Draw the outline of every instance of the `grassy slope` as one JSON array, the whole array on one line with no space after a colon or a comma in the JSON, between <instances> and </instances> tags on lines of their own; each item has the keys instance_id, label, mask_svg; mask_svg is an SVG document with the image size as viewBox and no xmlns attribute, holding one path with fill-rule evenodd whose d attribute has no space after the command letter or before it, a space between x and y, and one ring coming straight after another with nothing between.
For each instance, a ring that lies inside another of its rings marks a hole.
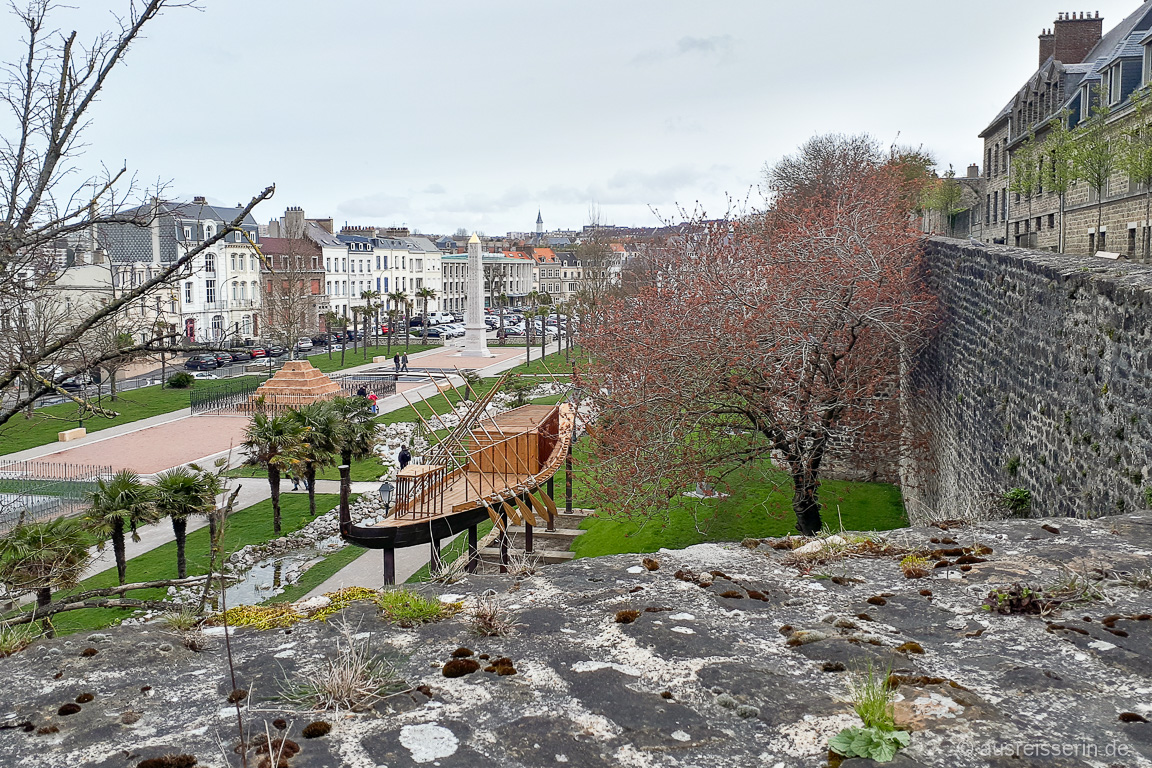
<instances>
[{"instance_id":1,"label":"grassy slope","mask_svg":"<svg viewBox=\"0 0 1152 768\"><path fill-rule=\"evenodd\" d=\"M228 521L223 544L225 552L233 552L248 544L258 544L276 537L272 529L271 500L265 500L233 514ZM127 568L128 582L134 582L176 578L175 542L169 542L128 561ZM61 634L89 631L116 623L131 613L127 610L101 609L87 609L60 614L53 622ZM307 496L303 494L286 494L281 497L282 535L300 529L310 521ZM204 527L188 534L186 550L189 576L206 573L208 564L208 528ZM114 566L83 581L74 592L117 585ZM332 494L317 494L317 508L326 511L339 503L339 496ZM125 596L140 599L161 599L165 590L155 589L129 593Z\"/></svg>"},{"instance_id":2,"label":"grassy slope","mask_svg":"<svg viewBox=\"0 0 1152 768\"><path fill-rule=\"evenodd\" d=\"M611 554L651 552L662 548L680 548L708 541L731 541L797 533L791 506L791 481L784 473L745 469L732 477L731 496L717 500L699 500L680 496L673 500L666 518L652 519L646 522L590 517L580 525L588 532L576 540L572 548L578 558ZM831 529L860 530L888 530L908 525L899 489L887 483L859 483L825 480L820 487L824 524ZM573 504L579 508L595 508L595 501L577 469L573 479ZM555 477L555 502L563 508L565 474L562 469ZM584 445L583 441L577 447L574 457L578 468Z\"/></svg>"}]
</instances>

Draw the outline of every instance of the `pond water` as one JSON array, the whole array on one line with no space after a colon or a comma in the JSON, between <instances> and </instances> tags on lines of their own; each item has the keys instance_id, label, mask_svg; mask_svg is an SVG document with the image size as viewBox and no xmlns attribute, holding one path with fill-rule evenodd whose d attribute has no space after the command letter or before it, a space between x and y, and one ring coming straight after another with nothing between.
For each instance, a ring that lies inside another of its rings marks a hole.
<instances>
[{"instance_id":1,"label":"pond water","mask_svg":"<svg viewBox=\"0 0 1152 768\"><path fill-rule=\"evenodd\" d=\"M228 606L258 604L281 593L305 571L321 559L321 553L314 548L306 548L285 553L260 562L247 571L240 574L241 580L227 587L226 597Z\"/></svg>"}]
</instances>

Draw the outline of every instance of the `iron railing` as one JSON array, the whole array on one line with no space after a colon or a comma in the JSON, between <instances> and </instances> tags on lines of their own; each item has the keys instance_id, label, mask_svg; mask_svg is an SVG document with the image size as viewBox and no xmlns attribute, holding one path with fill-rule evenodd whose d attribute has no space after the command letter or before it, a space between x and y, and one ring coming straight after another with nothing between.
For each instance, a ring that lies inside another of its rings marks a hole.
<instances>
[{"instance_id":1,"label":"iron railing","mask_svg":"<svg viewBox=\"0 0 1152 768\"><path fill-rule=\"evenodd\" d=\"M249 402L251 396L266 379L254 377L246 377L239 379L228 379L216 381L208 380L197 380L190 392L190 405L192 414L226 410L236 410Z\"/></svg>"},{"instance_id":2,"label":"iron railing","mask_svg":"<svg viewBox=\"0 0 1152 768\"><path fill-rule=\"evenodd\" d=\"M4 533L21 524L80 514L87 510L89 496L96 488L96 481L101 477L111 476L114 470L109 466L98 466L46 461L0 461L0 533Z\"/></svg>"},{"instance_id":3,"label":"iron railing","mask_svg":"<svg viewBox=\"0 0 1152 768\"><path fill-rule=\"evenodd\" d=\"M397 377L396 373L357 373L353 374L333 375L328 376L340 386L345 396L356 396L362 388L365 394L374 393L379 398L395 394L396 390Z\"/></svg>"}]
</instances>

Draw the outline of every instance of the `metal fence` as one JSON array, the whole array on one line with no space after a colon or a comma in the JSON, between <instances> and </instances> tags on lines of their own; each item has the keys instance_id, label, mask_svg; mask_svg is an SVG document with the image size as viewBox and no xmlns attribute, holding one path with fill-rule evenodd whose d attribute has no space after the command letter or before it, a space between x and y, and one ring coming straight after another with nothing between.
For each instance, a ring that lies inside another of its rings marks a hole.
<instances>
[{"instance_id":1,"label":"metal fence","mask_svg":"<svg viewBox=\"0 0 1152 768\"><path fill-rule=\"evenodd\" d=\"M346 396L356 396L363 388L365 397L370 393L374 393L379 398L395 394L396 390L397 376L393 373L366 373L359 373L328 376L329 378L339 385Z\"/></svg>"},{"instance_id":2,"label":"metal fence","mask_svg":"<svg viewBox=\"0 0 1152 768\"><path fill-rule=\"evenodd\" d=\"M40 461L0 461L0 533L4 533L21 524L80 514L87 509L89 494L96 489L96 479L114 474L111 467Z\"/></svg>"},{"instance_id":3,"label":"metal fence","mask_svg":"<svg viewBox=\"0 0 1152 768\"><path fill-rule=\"evenodd\" d=\"M249 402L250 397L265 380L251 377L241 379L216 381L199 379L190 391L190 404L192 414L226 410L238 410Z\"/></svg>"}]
</instances>

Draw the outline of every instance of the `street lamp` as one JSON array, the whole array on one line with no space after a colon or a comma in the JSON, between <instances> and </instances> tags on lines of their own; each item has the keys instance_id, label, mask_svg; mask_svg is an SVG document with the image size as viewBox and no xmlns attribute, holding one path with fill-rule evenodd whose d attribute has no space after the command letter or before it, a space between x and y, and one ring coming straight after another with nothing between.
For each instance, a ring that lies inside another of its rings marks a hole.
<instances>
[{"instance_id":1,"label":"street lamp","mask_svg":"<svg viewBox=\"0 0 1152 768\"><path fill-rule=\"evenodd\" d=\"M379 493L384 506L384 512L386 518L389 513L392 502L394 487L391 482L386 481L379 487Z\"/></svg>"}]
</instances>

